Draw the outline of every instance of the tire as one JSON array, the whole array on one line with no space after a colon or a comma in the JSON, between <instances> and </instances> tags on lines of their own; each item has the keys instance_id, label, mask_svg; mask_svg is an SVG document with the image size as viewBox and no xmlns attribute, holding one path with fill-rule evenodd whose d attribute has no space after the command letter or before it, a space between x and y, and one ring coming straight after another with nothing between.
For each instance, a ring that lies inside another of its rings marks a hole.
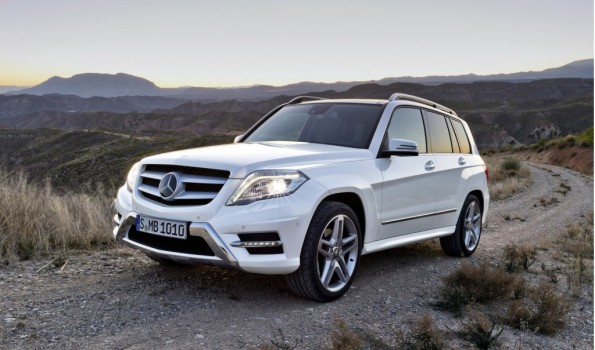
<instances>
[{"instance_id":1,"label":"tire","mask_svg":"<svg viewBox=\"0 0 595 350\"><path fill-rule=\"evenodd\" d=\"M455 232L449 236L440 238L441 247L445 253L450 256L459 257L463 256L467 257L473 254L477 247L481 238L482 222L482 209L478 198L474 195L468 195L465 201L458 219Z\"/></svg>"},{"instance_id":2,"label":"tire","mask_svg":"<svg viewBox=\"0 0 595 350\"><path fill-rule=\"evenodd\" d=\"M315 212L306 234L300 257L300 267L294 272L286 276L289 287L296 294L306 298L321 302L326 302L335 300L342 296L349 288L354 279L360 259L362 246L362 234L358 219L353 210L341 202L323 202Z\"/></svg>"}]
</instances>

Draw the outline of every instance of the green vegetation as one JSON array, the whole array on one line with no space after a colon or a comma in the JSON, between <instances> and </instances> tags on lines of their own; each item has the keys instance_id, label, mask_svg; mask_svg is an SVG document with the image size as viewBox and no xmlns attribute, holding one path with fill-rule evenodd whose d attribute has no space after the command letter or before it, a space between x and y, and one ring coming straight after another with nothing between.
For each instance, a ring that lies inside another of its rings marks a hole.
<instances>
[{"instance_id":1,"label":"green vegetation","mask_svg":"<svg viewBox=\"0 0 595 350\"><path fill-rule=\"evenodd\" d=\"M541 139L535 144L531 147L540 150L554 148L562 149L569 147L576 146L584 148L593 148L594 130L595 128L591 127L580 133L576 134L570 134L566 136L559 138L549 140Z\"/></svg>"}]
</instances>

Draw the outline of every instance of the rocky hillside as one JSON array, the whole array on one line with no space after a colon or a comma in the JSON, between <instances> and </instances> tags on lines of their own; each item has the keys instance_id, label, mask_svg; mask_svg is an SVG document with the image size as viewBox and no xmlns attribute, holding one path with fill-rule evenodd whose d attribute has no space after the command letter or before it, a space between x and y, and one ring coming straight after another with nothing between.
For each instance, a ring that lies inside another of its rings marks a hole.
<instances>
[{"instance_id":1,"label":"rocky hillside","mask_svg":"<svg viewBox=\"0 0 595 350\"><path fill-rule=\"evenodd\" d=\"M593 125L593 79L552 79L520 83L497 82L451 83L436 85L426 85L407 83L394 83L389 85L369 84L358 85L342 92L328 91L310 94L330 98L386 98L396 91L424 97L439 102L456 110L470 125L480 148L494 148L509 144L528 144L543 138L548 138L579 132ZM0 96L0 125L15 128L43 128L88 129L101 128L136 132L154 130L191 132L205 134L239 134L276 106L289 100L291 96L282 96L260 101L244 101L232 100L206 103L156 97L82 98L58 95L40 96L17 95L13 96Z\"/></svg>"}]
</instances>

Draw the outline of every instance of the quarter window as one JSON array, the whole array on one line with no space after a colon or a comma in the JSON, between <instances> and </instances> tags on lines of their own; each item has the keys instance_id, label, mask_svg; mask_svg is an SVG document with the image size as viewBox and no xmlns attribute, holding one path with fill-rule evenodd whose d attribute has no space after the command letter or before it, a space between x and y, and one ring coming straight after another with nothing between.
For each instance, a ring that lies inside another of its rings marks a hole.
<instances>
[{"instance_id":1,"label":"quarter window","mask_svg":"<svg viewBox=\"0 0 595 350\"><path fill-rule=\"evenodd\" d=\"M465 129L463 125L460 121L452 119L452 123L454 130L455 128L455 132L461 151L461 153L466 153L470 154L471 150L469 140L466 134Z\"/></svg>"},{"instance_id":2,"label":"quarter window","mask_svg":"<svg viewBox=\"0 0 595 350\"><path fill-rule=\"evenodd\" d=\"M452 153L453 151L450 137L446 121L444 116L429 111L426 112L428 125L430 132L432 151L432 153Z\"/></svg>"},{"instance_id":3,"label":"quarter window","mask_svg":"<svg viewBox=\"0 0 595 350\"><path fill-rule=\"evenodd\" d=\"M420 109L410 108L397 108L393 113L391 121L388 128L388 137L392 139L396 138L409 140L417 143L419 153L427 153L426 137L422 115Z\"/></svg>"}]
</instances>

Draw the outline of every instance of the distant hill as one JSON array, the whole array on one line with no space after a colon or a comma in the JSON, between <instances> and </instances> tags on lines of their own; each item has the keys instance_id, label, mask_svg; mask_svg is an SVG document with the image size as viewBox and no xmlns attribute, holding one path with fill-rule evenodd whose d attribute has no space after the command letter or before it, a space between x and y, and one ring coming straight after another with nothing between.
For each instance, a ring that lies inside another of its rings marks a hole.
<instances>
[{"instance_id":1,"label":"distant hill","mask_svg":"<svg viewBox=\"0 0 595 350\"><path fill-rule=\"evenodd\" d=\"M445 83L470 83L483 81L526 82L545 79L564 78L572 78L593 79L594 59L587 59L573 62L560 67L547 69L542 71L487 75L482 76L473 74L453 76L397 77L390 77L377 80L327 83L303 82L281 86L258 85L247 87L215 88L197 87L169 88L160 88L150 81L145 79L121 73L115 75L88 73L76 75L70 78L54 77L34 87L8 92L4 94L27 94L36 95L55 94L76 95L81 97L154 96L164 96L190 100L214 101L235 100L265 100L281 95L293 96L307 93L333 90L337 92L345 91L355 86L370 83L382 85L387 85L398 82L404 83L408 82L429 85L437 85Z\"/></svg>"},{"instance_id":2,"label":"distant hill","mask_svg":"<svg viewBox=\"0 0 595 350\"><path fill-rule=\"evenodd\" d=\"M472 74L455 76L438 76L416 77L406 77L384 78L376 82L383 85L397 82L409 82L434 85L444 83L468 83L484 81L526 82L537 80L563 78L571 78L594 79L594 59L585 59L583 60L575 61L560 67L547 69L540 71L534 71L505 74L479 75Z\"/></svg>"},{"instance_id":3,"label":"distant hill","mask_svg":"<svg viewBox=\"0 0 595 350\"><path fill-rule=\"evenodd\" d=\"M0 94L4 94L5 93L23 89L27 87L11 85L0 85Z\"/></svg>"},{"instance_id":4,"label":"distant hill","mask_svg":"<svg viewBox=\"0 0 595 350\"><path fill-rule=\"evenodd\" d=\"M518 83L502 82L449 83L437 85L427 85L408 83L395 83L388 85L362 84L341 92L334 91L312 92L307 94L330 98L375 98L386 99L396 91L424 97L453 108L470 124L478 144L481 148L501 146L507 144L525 144L534 142L539 139L579 132L593 125L593 79L568 79L552 79ZM0 125L15 128L110 129L130 132L143 131L172 131L202 135L209 134L240 134L261 117L276 106L289 100L294 96L277 96L270 99L255 101L230 100L211 102L189 101L156 97L80 98L73 96L50 95L42 96L19 95L15 96L0 96ZM142 110L137 106L151 104L156 107L159 103L168 106Z\"/></svg>"},{"instance_id":5,"label":"distant hill","mask_svg":"<svg viewBox=\"0 0 595 350\"><path fill-rule=\"evenodd\" d=\"M72 76L71 78L63 78L55 76L36 86L16 91L11 93L38 95L54 94L71 95L76 95L82 97L92 97L96 96L105 97L132 96L157 96L162 94L161 89L148 80L123 73L111 74L84 73Z\"/></svg>"},{"instance_id":6,"label":"distant hill","mask_svg":"<svg viewBox=\"0 0 595 350\"><path fill-rule=\"evenodd\" d=\"M72 95L68 95L50 94L41 96L31 95L0 95L0 119L20 116L25 114L43 111L45 112L52 111L63 113L86 112L111 112L118 113L141 112L148 112L157 109L170 109L187 101L178 99L154 96L129 96L106 98L108 97L96 97L84 98Z\"/></svg>"}]
</instances>

